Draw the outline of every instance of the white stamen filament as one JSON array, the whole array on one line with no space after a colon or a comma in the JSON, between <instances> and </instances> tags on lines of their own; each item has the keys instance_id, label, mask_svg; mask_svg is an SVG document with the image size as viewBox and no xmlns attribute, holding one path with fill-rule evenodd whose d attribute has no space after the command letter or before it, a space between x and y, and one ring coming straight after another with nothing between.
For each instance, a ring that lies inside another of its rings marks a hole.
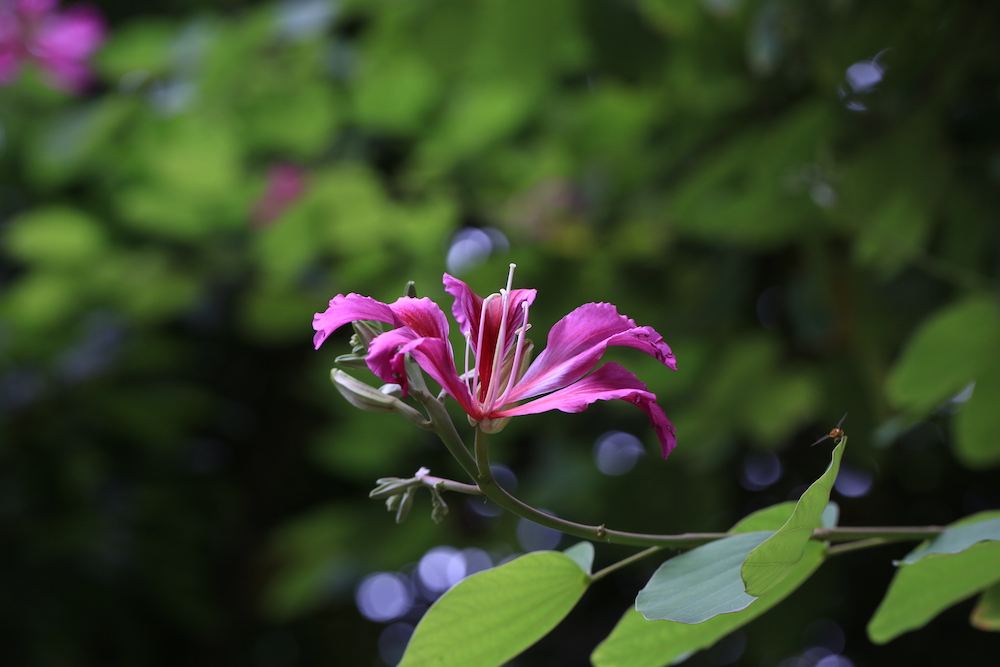
<instances>
[{"instance_id":1,"label":"white stamen filament","mask_svg":"<svg viewBox=\"0 0 1000 667\"><path fill-rule=\"evenodd\" d=\"M492 362L489 382L483 402L483 406L487 408L493 405L500 380L508 321L509 303L511 292L513 273L515 266L512 262L510 266L506 288L500 290L501 306L501 318L497 334ZM486 303L484 302L483 314L482 318L485 322Z\"/></svg>"},{"instance_id":2,"label":"white stamen filament","mask_svg":"<svg viewBox=\"0 0 1000 667\"><path fill-rule=\"evenodd\" d=\"M521 326L518 331L515 346L515 352L506 387L501 395L497 400L497 407L502 408L507 402L507 398L513 388L517 382L525 345L524 344L525 333L529 327L528 320L528 313L529 307L527 301L521 303L521 308L523 313Z\"/></svg>"},{"instance_id":3,"label":"white stamen filament","mask_svg":"<svg viewBox=\"0 0 1000 667\"><path fill-rule=\"evenodd\" d=\"M481 308L479 328L476 347L475 372L471 384L471 391L473 400L478 402L479 387L481 380L481 375L479 372L479 366L480 362L479 353L482 349L486 324L486 315L488 306L498 294L491 294L484 299Z\"/></svg>"},{"instance_id":4,"label":"white stamen filament","mask_svg":"<svg viewBox=\"0 0 1000 667\"><path fill-rule=\"evenodd\" d=\"M471 393L473 389L472 373L470 375L470 356L471 344L470 335L468 332L465 336L466 342L464 360L464 375L462 376Z\"/></svg>"},{"instance_id":5,"label":"white stamen filament","mask_svg":"<svg viewBox=\"0 0 1000 667\"><path fill-rule=\"evenodd\" d=\"M465 366L465 380L474 402L485 412L502 407L517 382L520 366L523 362L525 343L525 334L528 328L528 303L521 302L522 321L517 333L513 358L506 378L501 378L506 357L505 342L509 325L509 314L512 291L513 273L516 265L511 263L506 287L484 299L481 306L478 336L474 346L469 333L466 337ZM496 298L501 298L501 314L496 333L495 347L491 363L488 385L483 387L479 363L486 361L479 358L486 335L488 309ZM475 351L475 359L470 362L470 349Z\"/></svg>"}]
</instances>

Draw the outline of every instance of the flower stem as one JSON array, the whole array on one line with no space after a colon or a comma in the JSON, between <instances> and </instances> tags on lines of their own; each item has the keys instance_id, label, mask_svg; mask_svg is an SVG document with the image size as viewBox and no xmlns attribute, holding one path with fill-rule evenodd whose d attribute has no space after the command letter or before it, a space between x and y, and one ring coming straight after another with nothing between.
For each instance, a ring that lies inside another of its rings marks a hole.
<instances>
[{"instance_id":1,"label":"flower stem","mask_svg":"<svg viewBox=\"0 0 1000 667\"><path fill-rule=\"evenodd\" d=\"M483 495L505 509L520 517L573 536L597 542L661 548L688 549L728 537L731 533L686 533L670 535L647 534L616 530L600 525L596 526L577 523L547 514L525 503L509 493L494 479L489 465L488 434L477 428L475 434L474 457L458 433L442 402L425 391L414 391L413 395L427 410L435 432L476 485ZM816 528L813 532L812 539L829 542L850 542L854 544L834 548L838 552L901 541L911 541L927 539L942 533L946 528L939 526L913 527ZM454 490L466 493L471 492L457 486ZM454 482L462 487L469 486Z\"/></svg>"},{"instance_id":2,"label":"flower stem","mask_svg":"<svg viewBox=\"0 0 1000 667\"><path fill-rule=\"evenodd\" d=\"M476 480L483 495L514 514L539 524L574 536L593 541L637 546L666 547L680 549L691 548L730 536L730 533L688 533L669 535L650 534L621 531L599 526L580 524L547 514L527 504L510 494L498 484L489 471L488 452L488 434L476 428L476 459L479 470ZM879 544L897 541L920 540L935 536L943 532L944 528L937 526L919 527L819 528L814 530L812 539L833 542L847 542L880 538Z\"/></svg>"},{"instance_id":3,"label":"flower stem","mask_svg":"<svg viewBox=\"0 0 1000 667\"><path fill-rule=\"evenodd\" d=\"M608 566L591 575L590 580L592 582L596 581L617 570L662 550L664 547L654 546L632 555Z\"/></svg>"}]
</instances>

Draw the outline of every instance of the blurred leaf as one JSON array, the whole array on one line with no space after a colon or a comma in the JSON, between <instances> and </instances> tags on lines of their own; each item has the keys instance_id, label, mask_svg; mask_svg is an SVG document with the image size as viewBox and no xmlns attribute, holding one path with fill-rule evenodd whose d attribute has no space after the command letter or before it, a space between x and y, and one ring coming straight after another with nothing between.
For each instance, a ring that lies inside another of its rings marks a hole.
<instances>
[{"instance_id":1,"label":"blurred leaf","mask_svg":"<svg viewBox=\"0 0 1000 667\"><path fill-rule=\"evenodd\" d=\"M177 27L165 22L147 21L118 26L111 32L109 40L97 53L95 63L104 78L116 83L126 75L144 75L148 77L156 77L167 71L172 59Z\"/></svg>"},{"instance_id":2,"label":"blurred leaf","mask_svg":"<svg viewBox=\"0 0 1000 667\"><path fill-rule=\"evenodd\" d=\"M343 558L355 537L354 518L347 507L336 504L329 504L314 509L308 513L284 524L272 537L270 548L272 558L280 565L268 583L261 601L264 613L270 618L279 619L290 618L322 602L343 565Z\"/></svg>"},{"instance_id":3,"label":"blurred leaf","mask_svg":"<svg viewBox=\"0 0 1000 667\"><path fill-rule=\"evenodd\" d=\"M243 114L242 120L246 123L247 135L241 138L254 147L276 152L297 159L311 158L324 153L334 139L336 129L341 117L337 99L326 82L302 83L290 90L274 90L270 95L256 99Z\"/></svg>"},{"instance_id":4,"label":"blurred leaf","mask_svg":"<svg viewBox=\"0 0 1000 667\"><path fill-rule=\"evenodd\" d=\"M648 620L668 620L688 624L699 624L717 615L741 611L750 605L757 597L744 593L744 584L739 570L750 553L774 534L766 531L741 534L715 541L688 551L665 562L658 568L636 598L636 609Z\"/></svg>"},{"instance_id":5,"label":"blurred leaf","mask_svg":"<svg viewBox=\"0 0 1000 667\"><path fill-rule=\"evenodd\" d=\"M888 273L893 273L902 268L904 264L922 251L931 230L931 212L911 197L909 191L890 192L871 214L870 219L862 228L854 247L854 255L861 262L878 267Z\"/></svg>"},{"instance_id":6,"label":"blurred leaf","mask_svg":"<svg viewBox=\"0 0 1000 667\"><path fill-rule=\"evenodd\" d=\"M498 667L540 639L564 618L576 604L588 586L588 577L576 561L562 553L545 551L527 554L507 563L463 579L435 602L420 621L406 649L400 667L431 665L438 667Z\"/></svg>"},{"instance_id":7,"label":"blurred leaf","mask_svg":"<svg viewBox=\"0 0 1000 667\"><path fill-rule=\"evenodd\" d=\"M1000 463L1000 412L997 408L1000 404L1000 345L996 345L992 355L982 359L980 367L977 372L972 395L965 403L958 406L958 412L953 421L955 433L955 454L962 463L971 468L985 468Z\"/></svg>"},{"instance_id":8,"label":"blurred leaf","mask_svg":"<svg viewBox=\"0 0 1000 667\"><path fill-rule=\"evenodd\" d=\"M73 107L55 117L42 127L26 157L28 172L36 181L45 186L61 185L67 181L82 175L93 177L93 173L84 171L89 167L94 167L100 156L106 153L113 144L116 134L136 109L135 101L121 97L110 96L88 104Z\"/></svg>"},{"instance_id":9,"label":"blurred leaf","mask_svg":"<svg viewBox=\"0 0 1000 667\"><path fill-rule=\"evenodd\" d=\"M739 134L713 154L701 157L699 164L677 187L670 203L671 218L679 231L692 238L763 247L806 233L809 227L802 222L818 215L817 207L799 191L789 185L803 165L814 161L831 122L829 108L822 104L805 104L787 113L781 122Z\"/></svg>"},{"instance_id":10,"label":"blurred leaf","mask_svg":"<svg viewBox=\"0 0 1000 667\"><path fill-rule=\"evenodd\" d=\"M523 122L535 100L535 89L526 86L497 82L480 82L455 91L440 122L422 149L423 161L433 169L447 168L459 160L470 157L512 132Z\"/></svg>"},{"instance_id":11,"label":"blurred leaf","mask_svg":"<svg viewBox=\"0 0 1000 667\"><path fill-rule=\"evenodd\" d=\"M827 469L800 497L791 516L775 534L751 552L742 566L741 572L747 594L757 597L765 595L779 582L793 571L794 566L802 556L814 530L823 525L823 513L829 502L830 494L839 471L840 462L847 440L845 436L833 450L831 462Z\"/></svg>"},{"instance_id":12,"label":"blurred leaf","mask_svg":"<svg viewBox=\"0 0 1000 667\"><path fill-rule=\"evenodd\" d=\"M362 71L357 85L353 87L353 100L354 114L361 125L375 129L409 133L420 129L420 123L436 99L440 85L435 71L420 59L411 54L400 53L380 57L376 56L362 62Z\"/></svg>"},{"instance_id":13,"label":"blurred leaf","mask_svg":"<svg viewBox=\"0 0 1000 667\"><path fill-rule=\"evenodd\" d=\"M121 252L92 267L88 282L92 282L94 291L115 303L127 316L141 322L153 322L176 314L193 303L202 291L200 276L172 264L166 255L153 252L140 252L130 253Z\"/></svg>"},{"instance_id":14,"label":"blurred leaf","mask_svg":"<svg viewBox=\"0 0 1000 667\"><path fill-rule=\"evenodd\" d=\"M11 256L22 261L56 266L61 265L79 266L88 262L98 261L102 254L110 250L107 234L97 221L84 211L76 208L50 206L32 210L18 216L10 222L5 232L6 247Z\"/></svg>"},{"instance_id":15,"label":"blurred leaf","mask_svg":"<svg viewBox=\"0 0 1000 667\"><path fill-rule=\"evenodd\" d=\"M997 632L1000 631L1000 584L992 586L984 591L972 612L970 616L970 622L973 626L980 630Z\"/></svg>"},{"instance_id":16,"label":"blurred leaf","mask_svg":"<svg viewBox=\"0 0 1000 667\"><path fill-rule=\"evenodd\" d=\"M899 406L916 413L924 413L953 396L977 377L983 369L984 361L1000 354L997 343L1000 338L1000 312L993 296L973 295L943 308L924 321L910 339L889 375L887 389L890 398Z\"/></svg>"},{"instance_id":17,"label":"blurred leaf","mask_svg":"<svg viewBox=\"0 0 1000 667\"><path fill-rule=\"evenodd\" d=\"M868 625L868 635L873 642L883 644L908 631L921 628L946 608L1000 581L1000 542L993 541L969 543L975 539L994 539L997 512L990 512L969 517L957 523L928 546L922 545L901 562L886 594ZM969 544L956 554L949 550ZM959 531L949 535L952 530Z\"/></svg>"},{"instance_id":18,"label":"blurred leaf","mask_svg":"<svg viewBox=\"0 0 1000 667\"><path fill-rule=\"evenodd\" d=\"M52 328L71 319L79 312L81 304L79 285L71 276L42 271L36 271L24 277L5 289L0 302L0 311L6 319L29 331Z\"/></svg>"}]
</instances>

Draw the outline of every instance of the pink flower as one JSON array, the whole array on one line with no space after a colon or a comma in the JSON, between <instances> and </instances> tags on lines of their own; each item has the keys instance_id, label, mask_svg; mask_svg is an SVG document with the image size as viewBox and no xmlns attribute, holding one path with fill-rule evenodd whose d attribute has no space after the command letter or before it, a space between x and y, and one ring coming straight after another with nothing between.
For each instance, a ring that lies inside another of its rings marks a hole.
<instances>
[{"instance_id":1,"label":"pink flower","mask_svg":"<svg viewBox=\"0 0 1000 667\"><path fill-rule=\"evenodd\" d=\"M458 374L449 338L449 324L442 310L428 298L403 297L389 305L358 294L339 295L330 301L327 311L314 315L315 345L317 349L335 329L357 320L373 320L392 325L392 329L375 337L369 345L366 362L373 373L385 382L406 385L403 357L408 354L461 405L471 421L490 434L500 430L511 417L557 410L570 413L581 412L596 400L625 399L645 411L658 437L664 459L676 445L675 429L652 394L636 376L616 363L607 363L591 373L609 346L624 346L639 349L676 371L676 361L670 348L652 327L639 327L608 303L583 304L556 323L549 333L546 349L531 363L532 344L527 339L528 311L536 295L536 289L511 289L513 264L506 289L482 299L461 280L444 274L445 289L455 298L452 312L466 341L463 374Z\"/></svg>"},{"instance_id":2,"label":"pink flower","mask_svg":"<svg viewBox=\"0 0 1000 667\"><path fill-rule=\"evenodd\" d=\"M278 163L271 166L268 172L264 195L255 204L251 217L254 224L259 227L265 227L277 219L304 193L306 184L305 173L303 169L297 165L286 163Z\"/></svg>"},{"instance_id":3,"label":"pink flower","mask_svg":"<svg viewBox=\"0 0 1000 667\"><path fill-rule=\"evenodd\" d=\"M0 0L0 83L9 83L16 79L24 63L33 62L40 67L55 87L74 93L80 93L91 80L91 72L87 62L104 40L106 34L104 23L97 11L89 6L77 5L60 12L56 10L56 0Z\"/></svg>"}]
</instances>

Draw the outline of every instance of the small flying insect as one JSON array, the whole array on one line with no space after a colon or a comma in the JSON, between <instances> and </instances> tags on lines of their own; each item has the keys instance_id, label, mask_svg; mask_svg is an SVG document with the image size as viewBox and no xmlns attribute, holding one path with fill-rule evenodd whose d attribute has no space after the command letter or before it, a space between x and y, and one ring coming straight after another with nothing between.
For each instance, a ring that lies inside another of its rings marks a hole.
<instances>
[{"instance_id":1,"label":"small flying insect","mask_svg":"<svg viewBox=\"0 0 1000 667\"><path fill-rule=\"evenodd\" d=\"M842 439L846 437L846 433L841 427L842 424L848 413L844 413L846 414L840 419L838 423L830 432L819 439L810 446L814 446L822 442L827 439L833 439L835 445L839 444Z\"/></svg>"}]
</instances>

